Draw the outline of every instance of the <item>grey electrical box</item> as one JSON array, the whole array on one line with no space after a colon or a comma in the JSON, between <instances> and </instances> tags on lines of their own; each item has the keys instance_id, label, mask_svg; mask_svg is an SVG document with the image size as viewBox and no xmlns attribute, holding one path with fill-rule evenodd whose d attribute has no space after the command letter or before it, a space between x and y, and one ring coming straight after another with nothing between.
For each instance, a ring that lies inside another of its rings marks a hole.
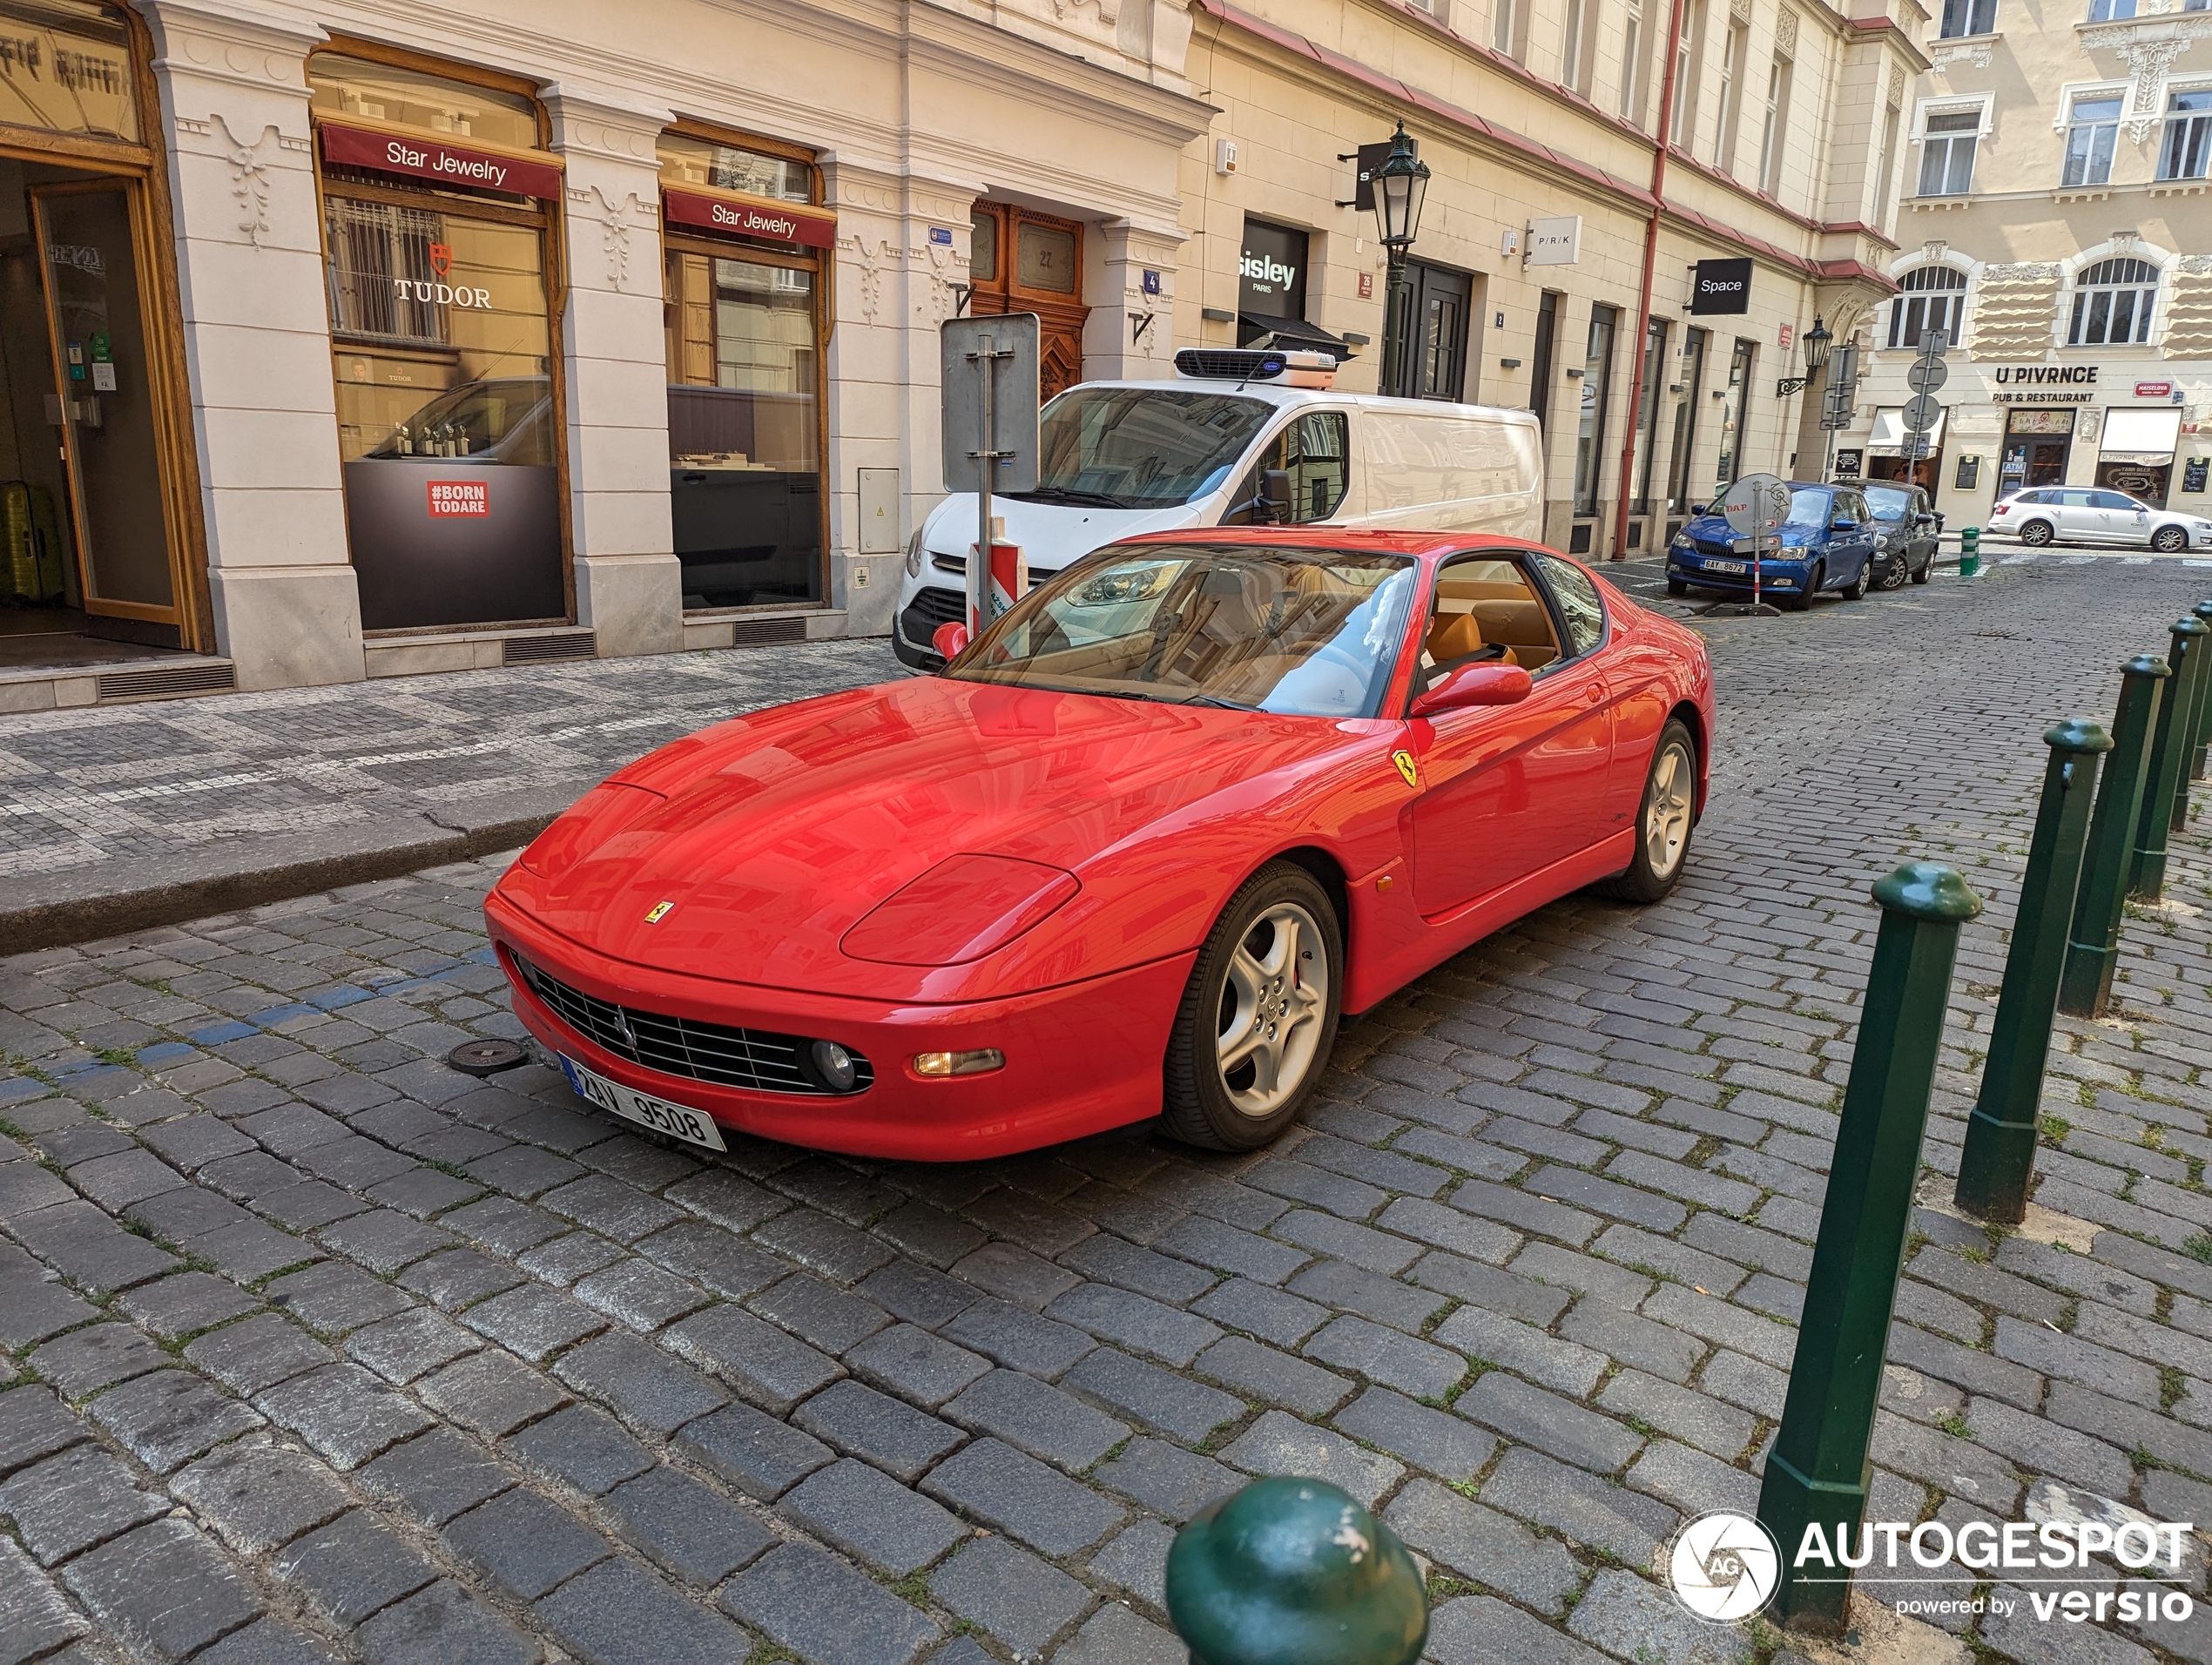
<instances>
[{"instance_id":1,"label":"grey electrical box","mask_svg":"<svg viewBox=\"0 0 2212 1665\"><path fill-rule=\"evenodd\" d=\"M861 468L858 470L860 523L858 532L859 551L863 554L898 553L900 549L900 470L891 468Z\"/></svg>"}]
</instances>

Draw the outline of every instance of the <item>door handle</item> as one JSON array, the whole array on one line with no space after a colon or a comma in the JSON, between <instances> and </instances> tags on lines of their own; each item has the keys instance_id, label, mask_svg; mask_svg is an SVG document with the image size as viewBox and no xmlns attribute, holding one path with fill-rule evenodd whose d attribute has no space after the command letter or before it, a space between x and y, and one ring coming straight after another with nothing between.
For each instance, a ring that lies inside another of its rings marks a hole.
<instances>
[{"instance_id":1,"label":"door handle","mask_svg":"<svg viewBox=\"0 0 2212 1665\"><path fill-rule=\"evenodd\" d=\"M1595 703L1602 698L1603 691L1602 684L1595 683L1587 687L1585 692L1586 698L1591 702Z\"/></svg>"}]
</instances>

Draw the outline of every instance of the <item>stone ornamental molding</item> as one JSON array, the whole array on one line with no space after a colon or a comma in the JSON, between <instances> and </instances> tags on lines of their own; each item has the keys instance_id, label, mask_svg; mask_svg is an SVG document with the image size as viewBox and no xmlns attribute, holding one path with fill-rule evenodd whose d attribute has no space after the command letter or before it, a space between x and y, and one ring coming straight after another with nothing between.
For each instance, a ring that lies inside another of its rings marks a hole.
<instances>
[{"instance_id":1,"label":"stone ornamental molding","mask_svg":"<svg viewBox=\"0 0 2212 1665\"><path fill-rule=\"evenodd\" d=\"M1923 260L1928 262L1939 262L1943 260L1948 250L1947 240L1932 238L1923 243L1921 252Z\"/></svg>"},{"instance_id":2,"label":"stone ornamental molding","mask_svg":"<svg viewBox=\"0 0 2212 1665\"><path fill-rule=\"evenodd\" d=\"M1980 71L1989 70L1993 64L1993 42L1986 39L1932 48L1928 56L1932 71L1943 73L1951 66L1964 63Z\"/></svg>"},{"instance_id":3,"label":"stone ornamental molding","mask_svg":"<svg viewBox=\"0 0 2212 1665\"><path fill-rule=\"evenodd\" d=\"M567 198L581 211L577 218L589 219L603 228L603 248L607 259L607 280L610 288L621 293L628 279L631 234L637 223L657 215L658 206L642 202L636 192L626 192L619 203L611 199L604 189L595 184L588 189L568 188ZM590 206L596 201L598 212L591 213Z\"/></svg>"},{"instance_id":4,"label":"stone ornamental molding","mask_svg":"<svg viewBox=\"0 0 2212 1665\"><path fill-rule=\"evenodd\" d=\"M2192 275L2212 275L2212 255L2189 255L2180 258L2175 267L2179 273Z\"/></svg>"},{"instance_id":5,"label":"stone ornamental molding","mask_svg":"<svg viewBox=\"0 0 2212 1665\"><path fill-rule=\"evenodd\" d=\"M306 98L305 58L308 51L329 38L326 31L310 20L238 0L141 0L139 6L155 36L157 72L168 76L223 80L262 91L275 90Z\"/></svg>"},{"instance_id":6,"label":"stone ornamental molding","mask_svg":"<svg viewBox=\"0 0 2212 1665\"><path fill-rule=\"evenodd\" d=\"M1905 73L1902 66L1892 64L1890 69L1887 84L1887 102L1892 104L1900 104L1902 98L1905 82Z\"/></svg>"},{"instance_id":7,"label":"stone ornamental molding","mask_svg":"<svg viewBox=\"0 0 2212 1665\"><path fill-rule=\"evenodd\" d=\"M1776 50L1786 57L1795 57L1798 37L1798 20L1796 13L1786 7L1778 11L1776 30Z\"/></svg>"},{"instance_id":8,"label":"stone ornamental molding","mask_svg":"<svg viewBox=\"0 0 2212 1665\"><path fill-rule=\"evenodd\" d=\"M237 225L250 246L260 250L262 235L271 230L267 212L270 197L269 166L260 150L279 130L272 124L265 126L249 144L238 138L226 118L217 112L212 122L221 128L225 157L233 172L233 193L240 204L241 214Z\"/></svg>"},{"instance_id":9,"label":"stone ornamental molding","mask_svg":"<svg viewBox=\"0 0 2212 1665\"><path fill-rule=\"evenodd\" d=\"M2175 60L2194 41L2212 36L2212 17L2200 13L2170 16L2161 10L2131 21L2086 29L2080 37L2085 51L2113 51L2129 69L2131 79L2127 96L2127 111L2121 124L2133 143L2142 144L2163 119L2168 83ZM2162 7L2168 0L2153 0Z\"/></svg>"},{"instance_id":10,"label":"stone ornamental molding","mask_svg":"<svg viewBox=\"0 0 2212 1665\"><path fill-rule=\"evenodd\" d=\"M1982 269L1984 281L1993 283L2012 282L2056 282L2061 275L2060 265L2054 263L2019 263L1988 265Z\"/></svg>"}]
</instances>

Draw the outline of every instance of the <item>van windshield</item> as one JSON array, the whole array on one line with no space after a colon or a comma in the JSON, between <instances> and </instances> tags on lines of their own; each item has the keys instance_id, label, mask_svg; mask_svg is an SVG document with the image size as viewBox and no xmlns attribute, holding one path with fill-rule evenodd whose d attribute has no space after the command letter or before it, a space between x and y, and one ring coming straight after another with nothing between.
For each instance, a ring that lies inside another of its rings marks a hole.
<instances>
[{"instance_id":1,"label":"van windshield","mask_svg":"<svg viewBox=\"0 0 2212 1665\"><path fill-rule=\"evenodd\" d=\"M1130 509L1176 507L1207 494L1224 481L1268 419L1271 406L1254 399L1167 388L1071 389L1052 401L1042 412L1038 488L1031 492L1011 494L1026 501Z\"/></svg>"}]
</instances>

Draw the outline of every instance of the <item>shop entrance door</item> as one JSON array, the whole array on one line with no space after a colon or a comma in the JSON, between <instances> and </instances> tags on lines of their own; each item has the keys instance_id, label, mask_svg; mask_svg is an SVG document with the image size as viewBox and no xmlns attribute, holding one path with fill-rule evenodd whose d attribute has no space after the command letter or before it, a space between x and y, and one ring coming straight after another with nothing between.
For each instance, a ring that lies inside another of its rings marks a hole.
<instances>
[{"instance_id":1,"label":"shop entrance door","mask_svg":"<svg viewBox=\"0 0 2212 1665\"><path fill-rule=\"evenodd\" d=\"M1998 489L1999 496L2022 489L2064 485L2066 480L2075 421L2074 410L2014 410L2009 415Z\"/></svg>"},{"instance_id":2,"label":"shop entrance door","mask_svg":"<svg viewBox=\"0 0 2212 1665\"><path fill-rule=\"evenodd\" d=\"M1413 374L1406 381L1413 397L1453 401L1472 396L1466 389L1470 317L1473 308L1473 280L1467 274L1415 261L1409 274L1413 298Z\"/></svg>"},{"instance_id":3,"label":"shop entrance door","mask_svg":"<svg viewBox=\"0 0 2212 1665\"><path fill-rule=\"evenodd\" d=\"M970 315L979 317L1034 311L1040 318L1040 375L1042 396L1048 400L1083 379L1082 334L1089 309L1080 300L1083 227L1076 222L1050 217L1007 203L978 200L972 210Z\"/></svg>"}]
</instances>

